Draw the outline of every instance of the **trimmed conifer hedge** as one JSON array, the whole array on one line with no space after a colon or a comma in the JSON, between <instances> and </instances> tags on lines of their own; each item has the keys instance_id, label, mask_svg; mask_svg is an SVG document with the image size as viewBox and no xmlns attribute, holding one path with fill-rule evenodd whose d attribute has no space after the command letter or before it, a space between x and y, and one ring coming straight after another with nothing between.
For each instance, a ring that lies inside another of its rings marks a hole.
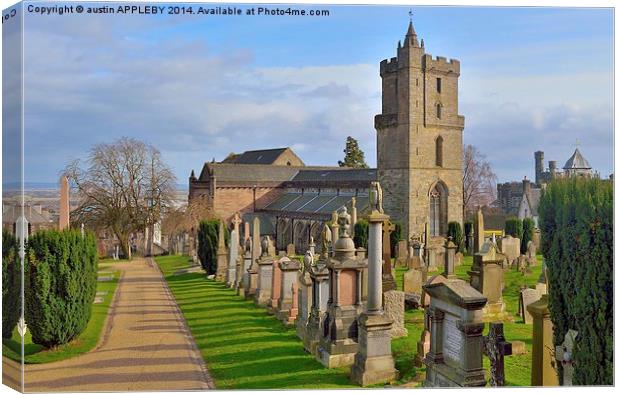
<instances>
[{"instance_id":1,"label":"trimmed conifer hedge","mask_svg":"<svg viewBox=\"0 0 620 394\"><path fill-rule=\"evenodd\" d=\"M208 275L216 274L217 264L217 255L219 226L220 220L205 220L200 222L198 232L198 255L201 265ZM228 245L229 239L229 232L226 225L224 229L225 239L225 244Z\"/></svg>"},{"instance_id":2,"label":"trimmed conifer hedge","mask_svg":"<svg viewBox=\"0 0 620 394\"><path fill-rule=\"evenodd\" d=\"M96 293L98 263L96 242L93 233L87 232L83 238L79 230L47 230L40 231L29 237L26 250L27 262L25 269L25 318L32 336L32 342L49 348L67 343L78 336L87 327Z\"/></svg>"},{"instance_id":3,"label":"trimmed conifer hedge","mask_svg":"<svg viewBox=\"0 0 620 394\"><path fill-rule=\"evenodd\" d=\"M448 222L448 229L447 236L452 238L452 242L458 247L457 251L463 253L464 251L464 237L463 233L462 228L459 222L453 222Z\"/></svg>"},{"instance_id":4,"label":"trimmed conifer hedge","mask_svg":"<svg viewBox=\"0 0 620 394\"><path fill-rule=\"evenodd\" d=\"M578 334L572 355L575 365L573 384L582 385L613 385L613 379L613 187L613 182L596 179L571 178L552 182L548 185L541 198L539 210L542 239L541 246L549 276L549 299L550 313L554 328L554 344L561 344L568 329L575 329ZM560 365L559 378L563 378Z\"/></svg>"},{"instance_id":5,"label":"trimmed conifer hedge","mask_svg":"<svg viewBox=\"0 0 620 394\"><path fill-rule=\"evenodd\" d=\"M353 228L355 229L353 238L356 248L362 247L366 249L368 248L368 237L369 225L367 221L363 219L359 219Z\"/></svg>"},{"instance_id":6,"label":"trimmed conifer hedge","mask_svg":"<svg viewBox=\"0 0 620 394\"><path fill-rule=\"evenodd\" d=\"M21 275L19 255L19 245L15 236L9 231L3 230L2 233L2 338L10 338L20 316L20 301Z\"/></svg>"},{"instance_id":7,"label":"trimmed conifer hedge","mask_svg":"<svg viewBox=\"0 0 620 394\"><path fill-rule=\"evenodd\" d=\"M505 234L510 235L521 240L523 236L523 222L519 219L515 217L508 217L505 222Z\"/></svg>"},{"instance_id":8,"label":"trimmed conifer hedge","mask_svg":"<svg viewBox=\"0 0 620 394\"><path fill-rule=\"evenodd\" d=\"M526 254L528 242L533 240L535 224L533 219L529 218L524 218L522 224L523 234L521 240L521 254Z\"/></svg>"}]
</instances>

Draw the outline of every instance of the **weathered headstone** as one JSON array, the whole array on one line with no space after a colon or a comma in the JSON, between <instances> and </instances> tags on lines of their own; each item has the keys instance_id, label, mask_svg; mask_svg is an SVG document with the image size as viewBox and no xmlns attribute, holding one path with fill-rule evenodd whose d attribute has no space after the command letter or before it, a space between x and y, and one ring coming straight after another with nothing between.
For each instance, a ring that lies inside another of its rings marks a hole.
<instances>
[{"instance_id":1,"label":"weathered headstone","mask_svg":"<svg viewBox=\"0 0 620 394\"><path fill-rule=\"evenodd\" d=\"M288 244L286 250L286 255L290 257L296 255L295 245L291 243L292 244Z\"/></svg>"},{"instance_id":2,"label":"weathered headstone","mask_svg":"<svg viewBox=\"0 0 620 394\"><path fill-rule=\"evenodd\" d=\"M382 252L383 268L382 278L383 282L383 290L384 292L396 289L396 283L393 276L392 269L391 242L390 244L391 232L395 231L396 227L389 219L387 219L383 224Z\"/></svg>"},{"instance_id":3,"label":"weathered headstone","mask_svg":"<svg viewBox=\"0 0 620 394\"><path fill-rule=\"evenodd\" d=\"M286 318L283 322L287 325L294 325L296 319L298 315L298 285L296 281L291 285L292 302L291 306L288 311Z\"/></svg>"},{"instance_id":4,"label":"weathered headstone","mask_svg":"<svg viewBox=\"0 0 620 394\"><path fill-rule=\"evenodd\" d=\"M225 243L224 223L223 219L219 221L218 239L217 260L216 272L215 281L225 281L227 273L228 264L227 251Z\"/></svg>"},{"instance_id":5,"label":"weathered headstone","mask_svg":"<svg viewBox=\"0 0 620 394\"><path fill-rule=\"evenodd\" d=\"M238 254L239 239L238 238L238 230L233 229L231 233L230 241L230 245L228 259L228 266L226 279L227 286L233 288L236 276L236 266Z\"/></svg>"},{"instance_id":6,"label":"weathered headstone","mask_svg":"<svg viewBox=\"0 0 620 394\"><path fill-rule=\"evenodd\" d=\"M60 179L60 189L59 212L59 230L63 230L69 228L70 223L69 215L70 217L69 192L69 185L68 178L63 175Z\"/></svg>"},{"instance_id":7,"label":"weathered headstone","mask_svg":"<svg viewBox=\"0 0 620 394\"><path fill-rule=\"evenodd\" d=\"M554 357L554 353L549 349L554 349L553 342L553 324L550 317L550 313L548 305L548 295L544 294L541 299L527 306L527 311L533 316L532 354L531 386L559 386L558 376L554 367L555 362Z\"/></svg>"},{"instance_id":8,"label":"weathered headstone","mask_svg":"<svg viewBox=\"0 0 620 394\"><path fill-rule=\"evenodd\" d=\"M408 257L408 252L407 241L405 240L400 240L397 244L397 255L395 265L398 267L403 267L407 265Z\"/></svg>"},{"instance_id":9,"label":"weathered headstone","mask_svg":"<svg viewBox=\"0 0 620 394\"><path fill-rule=\"evenodd\" d=\"M536 246L533 241L528 241L526 255L529 266L535 266L539 263L536 256L537 250Z\"/></svg>"},{"instance_id":10,"label":"weathered headstone","mask_svg":"<svg viewBox=\"0 0 620 394\"><path fill-rule=\"evenodd\" d=\"M464 256L463 255L461 252L457 252L455 255L455 259L454 264L456 266L458 266L462 265Z\"/></svg>"},{"instance_id":11,"label":"weathered headstone","mask_svg":"<svg viewBox=\"0 0 620 394\"><path fill-rule=\"evenodd\" d=\"M453 240L449 236L444 246L445 251L444 254L444 270L443 275L448 279L455 279L456 277L454 270L455 268L455 257L457 246L451 241Z\"/></svg>"},{"instance_id":12,"label":"weathered headstone","mask_svg":"<svg viewBox=\"0 0 620 394\"><path fill-rule=\"evenodd\" d=\"M422 289L421 306L424 307L428 307L430 304L430 300L431 298L429 294L424 291L425 287L432 284L441 283L445 283L447 280L445 276L441 275L435 275L429 278L427 277L425 281Z\"/></svg>"},{"instance_id":13,"label":"weathered headstone","mask_svg":"<svg viewBox=\"0 0 620 394\"><path fill-rule=\"evenodd\" d=\"M278 319L285 323L290 316L290 310L293 303L292 285L297 283L297 274L300 268L300 263L297 259L292 260L287 257L284 257L279 260L279 267L281 272L280 281L280 296L278 302L277 314L276 315Z\"/></svg>"},{"instance_id":14,"label":"weathered headstone","mask_svg":"<svg viewBox=\"0 0 620 394\"><path fill-rule=\"evenodd\" d=\"M271 296L270 301L268 307L268 312L271 314L276 314L278 311L278 302L280 297L281 291L281 272L279 263L283 257L277 260L273 260L272 275L272 281Z\"/></svg>"},{"instance_id":15,"label":"weathered headstone","mask_svg":"<svg viewBox=\"0 0 620 394\"><path fill-rule=\"evenodd\" d=\"M438 283L425 286L425 291L431 295L431 303L428 310L431 333L430 339L431 347L424 360L426 367L426 376L424 387L451 387L482 386L486 384L482 358L482 334L484 327L480 312L486 303L486 297L464 281L457 279L452 279L442 283Z\"/></svg>"},{"instance_id":16,"label":"weathered headstone","mask_svg":"<svg viewBox=\"0 0 620 394\"><path fill-rule=\"evenodd\" d=\"M383 293L383 307L386 317L392 320L392 327L390 330L390 334L392 338L397 338L406 336L408 332L405 326L404 320L405 304L405 293L402 291L393 290Z\"/></svg>"},{"instance_id":17,"label":"weathered headstone","mask_svg":"<svg viewBox=\"0 0 620 394\"><path fill-rule=\"evenodd\" d=\"M270 236L264 236L262 243L262 254L258 261L258 270L257 285L255 297L255 304L260 305L267 306L271 297L271 289L272 281L274 256L269 254L271 243Z\"/></svg>"},{"instance_id":18,"label":"weathered headstone","mask_svg":"<svg viewBox=\"0 0 620 394\"><path fill-rule=\"evenodd\" d=\"M334 246L334 257L327 261L330 282L329 291L329 300L325 318L323 334L317 350L317 359L325 366L329 368L340 367L350 365L354 362L354 357L358 349L358 318L362 310L362 287L361 278L363 269L367 266L367 261L358 259L355 255L355 246L353 241L349 236L350 218L344 207L339 217L336 229L340 229L341 233Z\"/></svg>"},{"instance_id":19,"label":"weathered headstone","mask_svg":"<svg viewBox=\"0 0 620 394\"><path fill-rule=\"evenodd\" d=\"M249 292L250 284L250 270L252 263L252 255L251 251L252 245L251 239L247 238L244 243L245 243L244 248L243 260L241 268L241 277L238 286L237 290L237 294L245 298L247 290Z\"/></svg>"},{"instance_id":20,"label":"weathered headstone","mask_svg":"<svg viewBox=\"0 0 620 394\"><path fill-rule=\"evenodd\" d=\"M421 295L422 291L422 287L424 283L424 274L421 269L411 269L405 272L403 280L403 289L405 293L409 293L414 294Z\"/></svg>"},{"instance_id":21,"label":"weathered headstone","mask_svg":"<svg viewBox=\"0 0 620 394\"><path fill-rule=\"evenodd\" d=\"M310 313L306 327L306 333L303 341L305 350L316 356L318 343L322 337L325 316L327 309L329 294L329 271L327 268L327 254L321 256L316 264L310 266L309 272L312 283L312 300Z\"/></svg>"},{"instance_id":22,"label":"weathered headstone","mask_svg":"<svg viewBox=\"0 0 620 394\"><path fill-rule=\"evenodd\" d=\"M535 246L537 250L539 250L541 245L541 233L540 229L536 228L534 230L533 237L532 241L533 241Z\"/></svg>"},{"instance_id":23,"label":"weathered headstone","mask_svg":"<svg viewBox=\"0 0 620 394\"><path fill-rule=\"evenodd\" d=\"M541 294L535 289L528 288L521 290L519 301L519 311L524 323L527 324L532 324L532 317L528 311L527 308L529 305L537 301L541 298Z\"/></svg>"},{"instance_id":24,"label":"weathered headstone","mask_svg":"<svg viewBox=\"0 0 620 394\"><path fill-rule=\"evenodd\" d=\"M504 357L512 354L512 344L506 341L503 332L503 323L499 322L494 322L489 324L489 334L485 337L483 342L484 346L484 354L489 358L490 364L490 385L494 387L505 386Z\"/></svg>"},{"instance_id":25,"label":"weathered headstone","mask_svg":"<svg viewBox=\"0 0 620 394\"><path fill-rule=\"evenodd\" d=\"M298 294L299 300L298 299L299 311L296 323L296 331L299 338L304 341L306 333L306 327L308 323L312 300L312 283L309 271L314 262L313 242L311 242L311 246L304 256L304 262L301 269L298 273L298 286L299 290Z\"/></svg>"},{"instance_id":26,"label":"weathered headstone","mask_svg":"<svg viewBox=\"0 0 620 394\"><path fill-rule=\"evenodd\" d=\"M561 365L562 369L562 386L573 386L572 382L575 363L573 359L573 350L578 332L570 328L565 335L562 345L556 347L555 355L558 365Z\"/></svg>"},{"instance_id":27,"label":"weathered headstone","mask_svg":"<svg viewBox=\"0 0 620 394\"><path fill-rule=\"evenodd\" d=\"M417 351L416 355L414 359L414 365L419 368L424 366L424 360L426 356L430 350L430 317L428 313L428 308L426 308L424 312L424 327L422 331L421 336L417 343Z\"/></svg>"},{"instance_id":28,"label":"weathered headstone","mask_svg":"<svg viewBox=\"0 0 620 394\"><path fill-rule=\"evenodd\" d=\"M488 321L503 320L510 317L506 314L502 294L503 286L503 263L505 259L504 255L499 252L497 246L490 241L486 241L482 246L479 252L474 255L474 261L470 273L470 285L480 292L487 298L487 302L483 310L484 318Z\"/></svg>"},{"instance_id":29,"label":"weathered headstone","mask_svg":"<svg viewBox=\"0 0 620 394\"><path fill-rule=\"evenodd\" d=\"M520 238L514 238L510 235L506 235L506 236L502 238L501 245L502 249L501 250L502 254L506 257L508 267L511 266L516 262L520 255Z\"/></svg>"},{"instance_id":30,"label":"weathered headstone","mask_svg":"<svg viewBox=\"0 0 620 394\"><path fill-rule=\"evenodd\" d=\"M474 250L474 254L479 252L481 248L485 241L484 238L484 217L481 208L479 207L476 214L474 221L474 244L473 246Z\"/></svg>"}]
</instances>

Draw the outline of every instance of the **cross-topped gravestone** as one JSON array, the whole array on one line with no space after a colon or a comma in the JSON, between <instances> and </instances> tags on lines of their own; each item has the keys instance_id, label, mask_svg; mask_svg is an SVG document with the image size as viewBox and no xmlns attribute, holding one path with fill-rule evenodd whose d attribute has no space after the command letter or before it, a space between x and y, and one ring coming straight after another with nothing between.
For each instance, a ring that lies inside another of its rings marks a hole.
<instances>
[{"instance_id":1,"label":"cross-topped gravestone","mask_svg":"<svg viewBox=\"0 0 620 394\"><path fill-rule=\"evenodd\" d=\"M570 328L565 335L562 345L556 346L555 357L559 365L562 365L562 386L572 386L573 373L574 369L573 350L575 342L578 332Z\"/></svg>"},{"instance_id":2,"label":"cross-topped gravestone","mask_svg":"<svg viewBox=\"0 0 620 394\"><path fill-rule=\"evenodd\" d=\"M499 322L489 323L489 334L483 338L483 351L490 361L490 385L496 387L505 385L504 361L504 357L512 354L512 344L506 341L503 332L503 323Z\"/></svg>"},{"instance_id":3,"label":"cross-topped gravestone","mask_svg":"<svg viewBox=\"0 0 620 394\"><path fill-rule=\"evenodd\" d=\"M239 226L242 222L242 220L240 218L239 212L236 212L232 220L232 223L234 227L234 229L238 236L239 232Z\"/></svg>"}]
</instances>

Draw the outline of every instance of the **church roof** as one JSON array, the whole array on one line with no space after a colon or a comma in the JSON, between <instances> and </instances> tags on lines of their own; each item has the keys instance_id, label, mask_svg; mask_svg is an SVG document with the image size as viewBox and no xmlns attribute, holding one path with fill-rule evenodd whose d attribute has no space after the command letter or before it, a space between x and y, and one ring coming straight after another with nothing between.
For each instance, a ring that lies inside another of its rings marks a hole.
<instances>
[{"instance_id":1,"label":"church roof","mask_svg":"<svg viewBox=\"0 0 620 394\"><path fill-rule=\"evenodd\" d=\"M284 148L280 148L259 150L247 151L240 154L234 154L225 159L222 163L249 164L261 164L266 165L272 164L283 154L288 150L291 153L297 157L288 146Z\"/></svg>"},{"instance_id":2,"label":"church roof","mask_svg":"<svg viewBox=\"0 0 620 394\"><path fill-rule=\"evenodd\" d=\"M342 181L365 182L369 183L377 180L377 169L355 169L344 167L336 167L334 168L330 168L314 170L310 170L302 169L293 179L293 181L337 182Z\"/></svg>"},{"instance_id":3,"label":"church roof","mask_svg":"<svg viewBox=\"0 0 620 394\"><path fill-rule=\"evenodd\" d=\"M562 169L568 170L573 169L591 169L591 167L587 160L584 158L578 149L575 149L573 154L568 160Z\"/></svg>"}]
</instances>

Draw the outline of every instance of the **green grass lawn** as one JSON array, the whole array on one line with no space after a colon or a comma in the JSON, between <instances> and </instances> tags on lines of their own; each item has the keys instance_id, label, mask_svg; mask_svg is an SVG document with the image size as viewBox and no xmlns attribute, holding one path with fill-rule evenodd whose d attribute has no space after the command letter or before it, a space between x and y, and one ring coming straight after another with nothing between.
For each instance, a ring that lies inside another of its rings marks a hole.
<instances>
[{"instance_id":1,"label":"green grass lawn","mask_svg":"<svg viewBox=\"0 0 620 394\"><path fill-rule=\"evenodd\" d=\"M348 380L348 368L332 369L325 368L303 349L303 345L296 335L294 328L285 328L280 321L269 315L264 307L255 306L253 302L245 300L223 284L206 278L202 273L173 274L177 271L188 266L190 262L186 256L166 256L155 258L164 274L174 296L181 309L218 389L283 389L344 388L357 387Z\"/></svg>"},{"instance_id":2,"label":"green grass lawn","mask_svg":"<svg viewBox=\"0 0 620 394\"><path fill-rule=\"evenodd\" d=\"M109 306L113 298L118 281L118 271L113 271L112 260L101 260L99 263L99 270L100 274L110 275L113 274L113 280L106 282L97 282L97 291L105 291L109 292L103 298L103 302L98 304L93 304L92 315L90 320L85 330L75 339L69 343L53 349L45 349L40 345L32 343L31 330L27 330L24 340L25 363L45 363L67 359L87 352L95 348L98 343L105 324ZM16 328L10 339L3 339L2 355L17 361L21 360L21 339Z\"/></svg>"}]
</instances>

